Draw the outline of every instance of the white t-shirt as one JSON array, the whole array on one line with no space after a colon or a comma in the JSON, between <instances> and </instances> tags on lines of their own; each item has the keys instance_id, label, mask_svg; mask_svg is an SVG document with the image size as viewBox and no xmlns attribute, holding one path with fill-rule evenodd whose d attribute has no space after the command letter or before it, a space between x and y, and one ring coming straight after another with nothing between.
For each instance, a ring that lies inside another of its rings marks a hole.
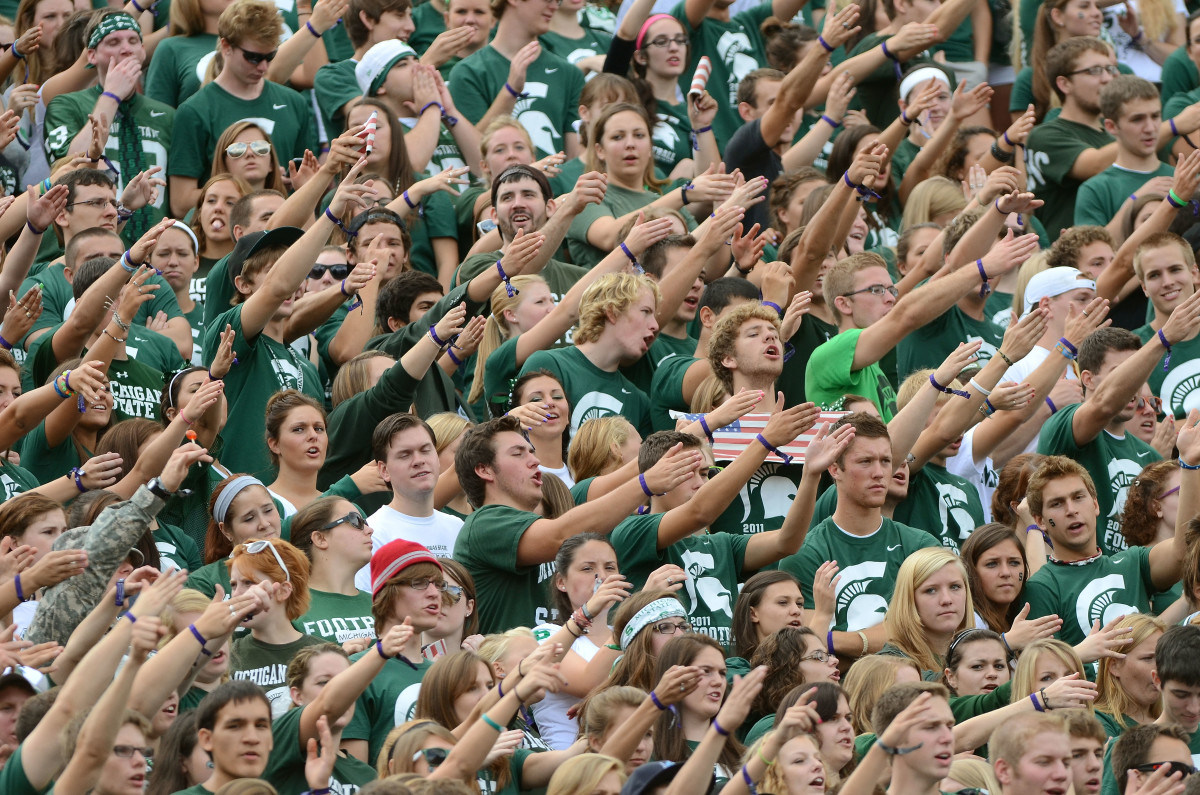
<instances>
[{"instance_id":1,"label":"white t-shirt","mask_svg":"<svg viewBox=\"0 0 1200 795\"><path fill-rule=\"evenodd\" d=\"M570 473L568 466L565 464L560 468L551 468L543 465L539 465L539 470L544 473L552 474L559 478L568 488L572 488L576 483Z\"/></svg>"},{"instance_id":2,"label":"white t-shirt","mask_svg":"<svg viewBox=\"0 0 1200 795\"><path fill-rule=\"evenodd\" d=\"M581 700L577 697L565 692L547 693L541 701L532 705L533 713L543 741L553 750L564 750L573 744L578 736L578 724L576 719L567 717L567 710ZM570 651L578 655L588 663L600 649L588 636L584 635L576 639L572 644ZM561 629L561 625L551 624L544 624L534 628L535 637L542 643L546 641Z\"/></svg>"},{"instance_id":3,"label":"white t-shirt","mask_svg":"<svg viewBox=\"0 0 1200 795\"><path fill-rule=\"evenodd\" d=\"M370 516L367 520L373 531L372 539L373 553L392 540L403 539L426 546L436 557L452 557L457 536L463 524L462 520L438 511L427 517L416 517L404 514L386 505ZM369 564L358 571L355 578L355 587L371 593L370 568Z\"/></svg>"},{"instance_id":4,"label":"white t-shirt","mask_svg":"<svg viewBox=\"0 0 1200 795\"><path fill-rule=\"evenodd\" d=\"M1028 378L1045 360L1052 352L1046 348L1037 344L1028 355L1015 363L1001 378L1001 382L1009 382L1024 383ZM1036 453L1040 430L1021 452L1030 453ZM1077 380L1072 367L1066 367L1065 378L1069 380Z\"/></svg>"},{"instance_id":5,"label":"white t-shirt","mask_svg":"<svg viewBox=\"0 0 1200 795\"><path fill-rule=\"evenodd\" d=\"M973 436L977 425L964 434L959 450L956 455L947 460L946 467L949 472L964 478L972 483L979 493L986 522L992 522L991 509L992 498L998 482L999 474L991 458L986 456L976 464L974 459L973 446Z\"/></svg>"}]
</instances>

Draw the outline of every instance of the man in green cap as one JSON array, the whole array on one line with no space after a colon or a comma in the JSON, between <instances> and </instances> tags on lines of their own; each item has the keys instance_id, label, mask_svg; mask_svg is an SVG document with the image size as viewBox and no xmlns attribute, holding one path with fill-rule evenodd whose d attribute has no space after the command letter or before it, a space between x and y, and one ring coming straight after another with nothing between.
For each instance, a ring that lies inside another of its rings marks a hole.
<instances>
[{"instance_id":1,"label":"man in green cap","mask_svg":"<svg viewBox=\"0 0 1200 795\"><path fill-rule=\"evenodd\" d=\"M163 184L175 111L172 107L145 97L140 92L143 65L146 55L139 26L132 16L122 11L102 13L90 23L85 33L88 66L97 70L98 84L90 88L54 97L47 108L45 123L45 145L49 160L86 153L94 140L88 115L108 124L107 140L101 151L107 166L116 173L118 195L142 172L150 171L143 179L145 190L153 194L147 205L133 212L118 205L118 216L123 222L122 237L129 246L164 217L167 206L165 192L155 188Z\"/></svg>"}]
</instances>

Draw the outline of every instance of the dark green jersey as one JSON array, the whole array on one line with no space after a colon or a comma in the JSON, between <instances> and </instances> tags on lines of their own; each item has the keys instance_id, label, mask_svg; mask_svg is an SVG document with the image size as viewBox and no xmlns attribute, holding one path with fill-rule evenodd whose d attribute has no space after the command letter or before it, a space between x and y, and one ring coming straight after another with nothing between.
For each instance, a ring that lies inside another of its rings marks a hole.
<instances>
[{"instance_id":1,"label":"dark green jersey","mask_svg":"<svg viewBox=\"0 0 1200 795\"><path fill-rule=\"evenodd\" d=\"M297 640L284 644L267 644L248 634L232 639L230 654L230 675L233 680L250 680L264 689L272 707L272 717L277 718L288 712L292 705L286 674L287 667L293 656L302 648L323 643L322 639L302 634Z\"/></svg>"},{"instance_id":2,"label":"dark green jersey","mask_svg":"<svg viewBox=\"0 0 1200 795\"><path fill-rule=\"evenodd\" d=\"M780 528L794 500L803 472L803 466L799 464L786 464L767 461L763 463L728 506L711 526L712 531L740 535L751 535Z\"/></svg>"},{"instance_id":3,"label":"dark green jersey","mask_svg":"<svg viewBox=\"0 0 1200 795\"><path fill-rule=\"evenodd\" d=\"M683 382L689 368L700 360L692 356L674 356L663 361L654 371L649 392L651 420L654 431L675 430L675 420L670 416L670 411L689 412L690 408L683 394Z\"/></svg>"},{"instance_id":4,"label":"dark green jersey","mask_svg":"<svg viewBox=\"0 0 1200 795\"><path fill-rule=\"evenodd\" d=\"M1077 196L1084 181L1071 177L1070 172L1078 157L1085 151L1105 146L1114 140L1108 133L1098 128L1060 118L1036 126L1030 134L1027 143L1026 162L1031 190L1045 203L1037 212L1052 240L1056 240L1061 230L1073 224Z\"/></svg>"},{"instance_id":5,"label":"dark green jersey","mask_svg":"<svg viewBox=\"0 0 1200 795\"><path fill-rule=\"evenodd\" d=\"M679 84L684 91L688 90L700 57L705 55L712 61L712 70L706 87L717 103L718 110L712 126L719 143L723 147L743 121L737 114L737 88L742 79L752 71L767 65L764 40L761 31L761 24L773 13L772 2L761 3L733 16L725 22L707 16L696 28L690 25L681 1L671 9L670 14L680 21L690 38L689 64L680 77Z\"/></svg>"},{"instance_id":6,"label":"dark green jersey","mask_svg":"<svg viewBox=\"0 0 1200 795\"><path fill-rule=\"evenodd\" d=\"M1162 85L1160 97L1165 109L1167 103L1177 94L1185 93L1200 87L1200 73L1189 55L1187 46L1175 49L1167 58L1162 69ZM1168 118L1164 113L1164 118Z\"/></svg>"},{"instance_id":7,"label":"dark green jersey","mask_svg":"<svg viewBox=\"0 0 1200 795\"><path fill-rule=\"evenodd\" d=\"M200 33L192 36L170 36L160 41L150 62L145 84L146 97L176 108L198 91L204 79L204 71L216 50L218 38L215 34Z\"/></svg>"},{"instance_id":8,"label":"dark green jersey","mask_svg":"<svg viewBox=\"0 0 1200 795\"><path fill-rule=\"evenodd\" d=\"M522 534L540 518L537 514L499 505L487 505L471 513L464 521L456 540L453 557L468 569L481 593L505 594L503 599L485 599L477 603L480 620L480 632L486 634L505 631L518 626L535 627L554 618L549 610L545 581L553 575L553 563L523 567L517 561L517 550Z\"/></svg>"},{"instance_id":9,"label":"dark green jersey","mask_svg":"<svg viewBox=\"0 0 1200 795\"><path fill-rule=\"evenodd\" d=\"M656 167L668 175L680 161L694 157L691 139L692 128L687 113L686 103L672 104L659 99L657 103L657 118L652 134L652 151Z\"/></svg>"},{"instance_id":10,"label":"dark green jersey","mask_svg":"<svg viewBox=\"0 0 1200 795\"><path fill-rule=\"evenodd\" d=\"M427 2L415 6L412 11L412 20L415 26L415 30L409 37L407 43L417 52L418 56L423 55L438 35L446 30L443 12L437 8L433 2Z\"/></svg>"},{"instance_id":11,"label":"dark green jersey","mask_svg":"<svg viewBox=\"0 0 1200 795\"><path fill-rule=\"evenodd\" d=\"M17 495L34 489L41 485L33 474L26 469L10 461L6 458L0 458L0 483L3 487L3 493L0 497L0 501L5 501Z\"/></svg>"},{"instance_id":12,"label":"dark green jersey","mask_svg":"<svg viewBox=\"0 0 1200 795\"><path fill-rule=\"evenodd\" d=\"M552 31L541 35L539 40L545 49L576 66L584 59L598 55L603 56L607 54L612 37L610 34L584 27L584 35L579 38L568 38Z\"/></svg>"},{"instance_id":13,"label":"dark green jersey","mask_svg":"<svg viewBox=\"0 0 1200 795\"><path fill-rule=\"evenodd\" d=\"M159 177L165 176L168 166L168 155L172 147L172 128L175 112L173 107L136 93L121 103L110 123L109 134L104 153L119 169L117 191L119 197L127 180L152 167L162 168ZM56 96L47 107L45 121L45 144L48 161L52 163L67 155L70 144L77 134L88 125L88 117L103 92L100 85L91 88ZM160 190L153 203L136 211L121 231L123 239L129 246L165 216L167 206L167 190Z\"/></svg>"},{"instance_id":14,"label":"dark green jersey","mask_svg":"<svg viewBox=\"0 0 1200 795\"><path fill-rule=\"evenodd\" d=\"M990 360L1003 341L1003 330L987 317L977 320L955 305L928 323L905 336L897 346L897 373L901 380L917 370L926 368L935 369L962 343L982 342L977 357L981 366Z\"/></svg>"},{"instance_id":15,"label":"dark green jersey","mask_svg":"<svg viewBox=\"0 0 1200 795\"><path fill-rule=\"evenodd\" d=\"M732 646L731 626L733 606L738 594L738 584L746 579L749 573L743 573L744 557L750 537L725 533L703 533L686 537L662 550L657 547L658 529L664 514L630 516L619 524L610 537L626 576L637 591L641 589L652 572L664 564L679 565L688 574L683 589L676 594L687 610L695 631L709 635L729 650Z\"/></svg>"},{"instance_id":16,"label":"dark green jersey","mask_svg":"<svg viewBox=\"0 0 1200 795\"><path fill-rule=\"evenodd\" d=\"M299 92L265 80L261 94L256 100L244 100L232 95L215 82L209 83L180 105L176 113L170 161L167 169L168 175L194 178L202 184L209 175L215 145L222 132L233 123L244 120L251 121L270 136L280 163L303 156L306 149L316 152L318 148L311 105Z\"/></svg>"},{"instance_id":17,"label":"dark green jersey","mask_svg":"<svg viewBox=\"0 0 1200 795\"><path fill-rule=\"evenodd\" d=\"M620 372L608 372L600 369L574 346L549 350L536 351L526 361L520 373L541 369L552 371L563 386L571 409L571 432L575 433L582 424L589 419L619 414L627 418L644 438L652 432L649 410L649 398Z\"/></svg>"},{"instance_id":18,"label":"dark green jersey","mask_svg":"<svg viewBox=\"0 0 1200 795\"><path fill-rule=\"evenodd\" d=\"M861 109L867 112L872 124L884 129L899 117L900 110L897 104L900 80L897 74L898 69L910 70L921 64L934 63L929 55L924 52L909 59L899 66L888 58L862 81L856 83L857 94L849 106L853 109ZM852 57L879 47L891 37L877 33L872 33L863 37L848 55Z\"/></svg>"},{"instance_id":19,"label":"dark green jersey","mask_svg":"<svg viewBox=\"0 0 1200 795\"><path fill-rule=\"evenodd\" d=\"M394 728L412 719L420 689L422 679L433 662L422 658L415 662L415 669L397 659L388 660L356 702L354 715L343 731L343 740L367 740L369 745L368 759L376 759L389 732ZM366 654L377 654L373 647L352 656L351 660L356 661Z\"/></svg>"},{"instance_id":20,"label":"dark green jersey","mask_svg":"<svg viewBox=\"0 0 1200 795\"><path fill-rule=\"evenodd\" d=\"M1154 172L1133 171L1114 164L1095 176L1083 182L1080 187L1074 211L1074 225L1084 225L1105 226L1115 217L1121 205L1150 179L1159 176L1172 177L1174 172L1172 167L1160 162Z\"/></svg>"},{"instance_id":21,"label":"dark green jersey","mask_svg":"<svg viewBox=\"0 0 1200 795\"><path fill-rule=\"evenodd\" d=\"M511 113L529 132L539 159L564 150L564 135L573 132L578 118L579 97L584 81L582 73L566 61L543 47L537 59L527 67L525 86ZM489 44L464 59L454 69L448 84L456 106L465 118L473 124L478 124L504 87L512 63Z\"/></svg>"},{"instance_id":22,"label":"dark green jersey","mask_svg":"<svg viewBox=\"0 0 1200 795\"><path fill-rule=\"evenodd\" d=\"M342 110L347 103L362 95L355 77L355 69L358 62L351 59L327 64L320 67L314 79L313 92L322 116L324 127L330 136L335 136L345 129L345 118Z\"/></svg>"},{"instance_id":23,"label":"dark green jersey","mask_svg":"<svg viewBox=\"0 0 1200 795\"><path fill-rule=\"evenodd\" d=\"M926 532L883 517L879 530L866 537L852 535L839 528L830 517L810 529L799 552L782 560L778 567L793 574L800 580L806 608L813 609L812 589L817 568L826 561L836 561L839 566L839 582L837 587L835 616L832 629L839 631L858 631L878 624L882 621L891 597L897 573L904 559L920 548L940 546L939 541Z\"/></svg>"},{"instance_id":24,"label":"dark green jersey","mask_svg":"<svg viewBox=\"0 0 1200 795\"><path fill-rule=\"evenodd\" d=\"M1073 459L1085 467L1095 484L1100 511L1097 526L1097 543L1104 554L1112 554L1125 549L1127 545L1120 528L1128 489L1147 464L1162 459L1157 451L1127 431L1122 437L1117 437L1102 429L1096 438L1082 445L1076 443L1072 427L1073 417L1082 404L1075 404L1061 409L1046 421L1040 433L1037 452L1046 455L1064 455Z\"/></svg>"},{"instance_id":25,"label":"dark green jersey","mask_svg":"<svg viewBox=\"0 0 1200 795\"><path fill-rule=\"evenodd\" d=\"M155 545L160 557L160 570L167 571L174 569L196 571L203 566L202 556L194 541L179 528L174 526L165 524L160 521L153 533Z\"/></svg>"},{"instance_id":26,"label":"dark green jersey","mask_svg":"<svg viewBox=\"0 0 1200 795\"><path fill-rule=\"evenodd\" d=\"M1151 371L1148 382L1152 392L1163 400L1165 410L1172 412L1177 420L1185 418L1189 409L1200 405L1200 342L1200 336L1175 343L1172 347L1169 367L1164 368L1163 363L1166 359L1166 351L1160 363ZM1155 333L1148 325L1135 331L1144 341L1148 341Z\"/></svg>"},{"instance_id":27,"label":"dark green jersey","mask_svg":"<svg viewBox=\"0 0 1200 795\"><path fill-rule=\"evenodd\" d=\"M1071 645L1081 642L1087 635L1096 619L1103 626L1119 617L1133 613L1150 613L1150 598L1157 592L1151 578L1148 547L1131 547L1114 555L1102 554L1084 561L1073 563L1062 563L1052 559L1031 576L1026 585L1025 595L1030 607L1030 615L1038 617L1056 614L1063 620L1062 628L1056 637Z\"/></svg>"},{"instance_id":28,"label":"dark green jersey","mask_svg":"<svg viewBox=\"0 0 1200 795\"><path fill-rule=\"evenodd\" d=\"M353 596L310 589L311 601L308 612L293 622L296 629L304 633L339 645L356 638L376 638L374 622L371 609L372 601L369 593L362 591Z\"/></svg>"},{"instance_id":29,"label":"dark green jersey","mask_svg":"<svg viewBox=\"0 0 1200 795\"><path fill-rule=\"evenodd\" d=\"M274 742L263 778L271 782L280 795L300 795L311 790L305 778L306 747L300 743L300 721L303 708L295 707L276 719L272 726ZM332 775L328 784L332 795L353 795L363 786L377 777L374 767L348 755L338 754L335 758Z\"/></svg>"},{"instance_id":30,"label":"dark green jersey","mask_svg":"<svg viewBox=\"0 0 1200 795\"><path fill-rule=\"evenodd\" d=\"M983 508L977 488L964 478L949 472L943 467L930 462L910 476L908 495L896 509L896 519L910 526L924 530L938 538L944 546L957 554L962 543L978 527L986 523Z\"/></svg>"}]
</instances>

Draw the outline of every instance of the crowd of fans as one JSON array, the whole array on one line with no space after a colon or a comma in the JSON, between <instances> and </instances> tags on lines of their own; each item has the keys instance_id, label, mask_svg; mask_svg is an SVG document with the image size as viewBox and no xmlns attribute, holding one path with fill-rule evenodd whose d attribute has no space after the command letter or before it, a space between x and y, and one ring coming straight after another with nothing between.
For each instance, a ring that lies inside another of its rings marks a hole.
<instances>
[{"instance_id":1,"label":"crowd of fans","mask_svg":"<svg viewBox=\"0 0 1200 795\"><path fill-rule=\"evenodd\" d=\"M624 0L128 0L0 0L0 254L0 795L516 795L675 795L1200 794L1200 5L1169 0Z\"/></svg>"}]
</instances>

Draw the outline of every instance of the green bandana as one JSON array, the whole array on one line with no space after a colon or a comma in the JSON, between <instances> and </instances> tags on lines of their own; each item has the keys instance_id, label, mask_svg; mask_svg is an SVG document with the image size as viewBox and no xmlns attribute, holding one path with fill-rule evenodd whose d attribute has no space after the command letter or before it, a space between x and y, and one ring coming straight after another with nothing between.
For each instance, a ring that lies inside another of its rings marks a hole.
<instances>
[{"instance_id":1,"label":"green bandana","mask_svg":"<svg viewBox=\"0 0 1200 795\"><path fill-rule=\"evenodd\" d=\"M93 31L87 43L88 49L95 49L102 40L110 34L122 30L130 30L138 32L140 38L141 33L139 25L133 17L128 14L122 12L107 15Z\"/></svg>"}]
</instances>

